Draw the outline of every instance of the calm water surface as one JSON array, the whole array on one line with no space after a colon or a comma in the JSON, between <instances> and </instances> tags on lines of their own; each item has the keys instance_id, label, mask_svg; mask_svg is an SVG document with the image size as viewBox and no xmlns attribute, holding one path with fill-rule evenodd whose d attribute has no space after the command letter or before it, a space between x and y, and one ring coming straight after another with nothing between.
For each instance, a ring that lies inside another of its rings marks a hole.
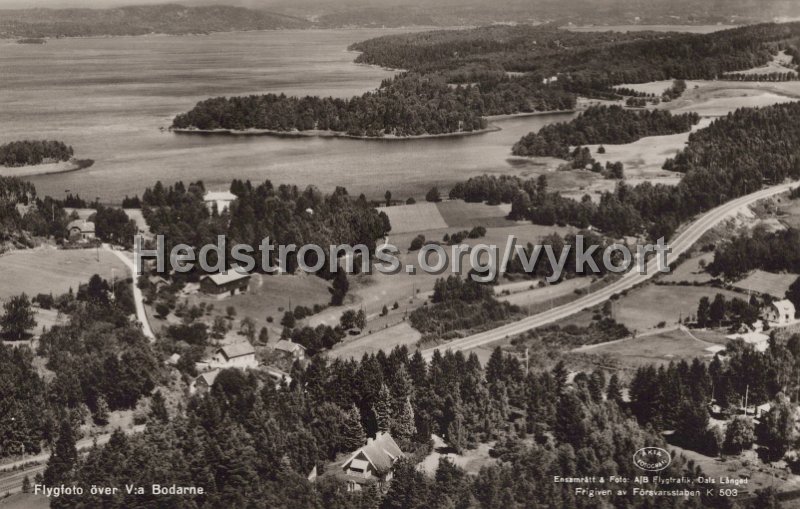
<instances>
[{"instance_id":1,"label":"calm water surface","mask_svg":"<svg viewBox=\"0 0 800 509\"><path fill-rule=\"evenodd\" d=\"M62 140L74 146L77 157L95 159L94 167L73 173L32 177L40 193L61 197L66 189L85 197L114 203L126 195L139 194L155 181L202 180L210 187L226 187L232 178L318 186L326 191L343 184L353 193L363 192L377 198L390 188L397 197L423 194L433 184L447 185L470 176L485 173L508 173L514 169L509 158L511 145L523 135L550 122L566 120L565 114L522 117L497 122L503 131L460 138L395 141L379 141L318 138L239 137L180 135L162 131L176 114L189 109L199 100L216 95L241 95L271 92L347 97L373 89L393 72L352 63L356 55L345 50L349 43L397 31L363 29L233 33L204 36L157 36L54 40L45 45L26 45L0 41L0 142L29 138Z\"/></svg>"}]
</instances>

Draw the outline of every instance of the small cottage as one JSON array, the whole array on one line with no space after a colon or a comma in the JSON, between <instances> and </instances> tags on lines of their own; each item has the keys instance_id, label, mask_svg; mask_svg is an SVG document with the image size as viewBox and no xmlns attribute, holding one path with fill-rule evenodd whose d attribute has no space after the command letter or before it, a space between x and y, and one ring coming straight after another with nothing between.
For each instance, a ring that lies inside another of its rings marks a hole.
<instances>
[{"instance_id":1,"label":"small cottage","mask_svg":"<svg viewBox=\"0 0 800 509\"><path fill-rule=\"evenodd\" d=\"M67 224L67 234L70 241L83 241L90 240L95 238L95 224L94 222L77 219Z\"/></svg>"}]
</instances>

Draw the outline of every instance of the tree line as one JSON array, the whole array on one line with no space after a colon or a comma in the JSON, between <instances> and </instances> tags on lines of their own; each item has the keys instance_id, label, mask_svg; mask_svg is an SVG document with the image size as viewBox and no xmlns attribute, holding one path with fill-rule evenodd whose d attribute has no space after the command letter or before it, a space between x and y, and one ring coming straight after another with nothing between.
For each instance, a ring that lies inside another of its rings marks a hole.
<instances>
[{"instance_id":1,"label":"tree line","mask_svg":"<svg viewBox=\"0 0 800 509\"><path fill-rule=\"evenodd\" d=\"M151 507L202 508L207 507L376 508L477 507L488 509L535 505L570 509L596 507L596 499L576 496L571 484L552 482L553 476L593 476L608 479L609 472L631 478L639 473L629 458L642 446L666 446L662 438L626 415L622 407L619 380L599 372L578 373L569 385L563 364L551 370L526 372L519 360L496 349L483 369L475 354L435 352L429 364L400 346L391 352L364 356L360 361L316 357L305 367L294 365L291 385L278 387L257 371L224 370L207 396L197 396L179 413L162 412L141 435L127 436L117 431L106 446L93 448L85 458L74 454L74 438L68 427L62 427L45 476L51 483L74 483L87 489L83 496L61 496L50 501L56 509L86 507ZM408 456L396 463L392 482L385 493L373 488L350 493L336 475L323 475L312 484L305 478L315 465L319 471L341 453L354 451L377 431L390 431ZM430 433L440 434L458 451L495 438L494 461L472 476L443 458L431 479L414 466L430 450ZM157 496L129 494L121 488L116 494L89 493L91 484L114 485L121 484L203 486L203 494ZM704 496L697 498L664 497L659 507L720 507L724 500ZM627 491L612 490L608 503L615 507L650 507L651 501ZM702 472L677 456L661 475L674 478L689 471L694 478ZM508 420L522 409L527 417L518 425ZM616 487L604 480L594 487Z\"/></svg>"},{"instance_id":2,"label":"tree line","mask_svg":"<svg viewBox=\"0 0 800 509\"><path fill-rule=\"evenodd\" d=\"M13 167L18 167L30 165L36 165L50 162L67 161L73 157L73 148L60 141L50 140L26 140L22 141L16 141L0 145L0 166Z\"/></svg>"},{"instance_id":3,"label":"tree line","mask_svg":"<svg viewBox=\"0 0 800 509\"><path fill-rule=\"evenodd\" d=\"M579 116L571 121L547 125L535 133L530 133L522 137L512 148L512 154L520 156L544 156L571 159L571 147L591 144L625 144L634 142L644 137L675 134L689 131L699 120L698 113L689 113L674 115L664 110L631 110L615 105L609 106L601 105L589 107Z\"/></svg>"}]
</instances>

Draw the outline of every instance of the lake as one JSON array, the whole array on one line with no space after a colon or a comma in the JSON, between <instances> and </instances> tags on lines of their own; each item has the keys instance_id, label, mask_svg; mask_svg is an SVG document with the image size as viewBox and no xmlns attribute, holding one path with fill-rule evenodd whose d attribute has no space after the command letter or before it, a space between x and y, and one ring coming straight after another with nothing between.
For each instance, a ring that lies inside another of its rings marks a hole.
<instances>
[{"instance_id":1,"label":"lake","mask_svg":"<svg viewBox=\"0 0 800 509\"><path fill-rule=\"evenodd\" d=\"M354 30L312 30L229 33L198 36L154 36L50 40L46 45L26 45L0 41L0 143L22 139L57 139L74 146L76 157L95 159L95 166L78 172L31 177L41 195L63 196L66 190L92 200L117 203L126 195L138 194L159 179L165 182L203 180L208 188L226 188L232 178L316 186L330 192L337 184L378 199L389 188L397 198L422 195L433 185L449 186L454 182L485 173L517 173L509 149L521 136L550 122L566 120L570 115L543 115L495 121L501 131L465 137L391 141L326 138L296 138L181 135L160 130L169 126L173 116L191 108L198 100L219 95L242 95L272 92L294 95L353 96L377 87L381 80L395 74L388 70L352 63L357 54L345 50L350 43L377 36L410 30L362 29Z\"/></svg>"}]
</instances>

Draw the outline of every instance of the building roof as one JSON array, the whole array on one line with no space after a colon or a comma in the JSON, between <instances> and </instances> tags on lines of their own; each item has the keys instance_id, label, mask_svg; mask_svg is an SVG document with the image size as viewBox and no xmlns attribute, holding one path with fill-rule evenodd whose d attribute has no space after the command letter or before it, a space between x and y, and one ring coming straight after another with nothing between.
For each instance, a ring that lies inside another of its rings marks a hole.
<instances>
[{"instance_id":1,"label":"building roof","mask_svg":"<svg viewBox=\"0 0 800 509\"><path fill-rule=\"evenodd\" d=\"M80 219L76 219L68 223L67 230L70 231L76 228L80 230L82 234L83 233L95 233L95 223L93 222Z\"/></svg>"},{"instance_id":2,"label":"building roof","mask_svg":"<svg viewBox=\"0 0 800 509\"><path fill-rule=\"evenodd\" d=\"M254 355L255 351L254 348L249 342L246 341L237 343L224 346L218 349L217 352L222 352L223 355L228 359L249 355Z\"/></svg>"},{"instance_id":3,"label":"building roof","mask_svg":"<svg viewBox=\"0 0 800 509\"><path fill-rule=\"evenodd\" d=\"M232 201L238 198L234 194L228 191L208 191L203 195L203 200L207 202L214 201Z\"/></svg>"},{"instance_id":4,"label":"building roof","mask_svg":"<svg viewBox=\"0 0 800 509\"><path fill-rule=\"evenodd\" d=\"M280 340L274 345L274 349L291 353L294 353L300 349L305 350L305 346L304 348L303 345L287 340Z\"/></svg>"},{"instance_id":5,"label":"building roof","mask_svg":"<svg viewBox=\"0 0 800 509\"><path fill-rule=\"evenodd\" d=\"M399 457L403 456L403 453L389 433L378 432L374 440L369 439L367 444L353 453L343 465L343 469L347 469L349 465L359 466L359 463L353 463L360 460L357 459L361 454L371 466L381 475L389 471Z\"/></svg>"},{"instance_id":6,"label":"building roof","mask_svg":"<svg viewBox=\"0 0 800 509\"><path fill-rule=\"evenodd\" d=\"M250 274L239 272L236 267L231 267L226 273L222 273L204 276L200 279L210 279L215 285L220 286L237 281L251 278Z\"/></svg>"},{"instance_id":7,"label":"building roof","mask_svg":"<svg viewBox=\"0 0 800 509\"><path fill-rule=\"evenodd\" d=\"M792 318L794 318L795 312L795 308L791 301L784 299L785 300L776 301L772 302L772 306L782 315L787 314Z\"/></svg>"},{"instance_id":8,"label":"building roof","mask_svg":"<svg viewBox=\"0 0 800 509\"><path fill-rule=\"evenodd\" d=\"M217 369L202 374L198 376L197 381L201 379L210 387L213 385L215 380L219 374L221 370Z\"/></svg>"}]
</instances>

